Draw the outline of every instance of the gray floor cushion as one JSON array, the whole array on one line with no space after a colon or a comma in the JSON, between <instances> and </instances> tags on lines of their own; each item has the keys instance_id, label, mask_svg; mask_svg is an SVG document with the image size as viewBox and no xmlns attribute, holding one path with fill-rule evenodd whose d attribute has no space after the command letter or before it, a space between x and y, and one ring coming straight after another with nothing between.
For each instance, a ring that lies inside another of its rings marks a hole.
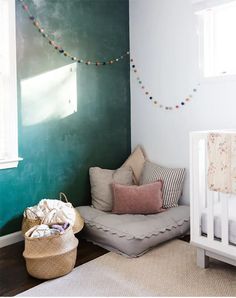
<instances>
[{"instance_id":1,"label":"gray floor cushion","mask_svg":"<svg viewBox=\"0 0 236 298\"><path fill-rule=\"evenodd\" d=\"M136 257L145 253L146 251L162 242L178 236L183 235L188 232L190 225L190 215L189 206L182 206L171 208L162 213L147 215L130 215L132 214L119 215L101 211L89 206L82 206L77 208L85 221L85 226L83 232L84 237L88 240L105 248L111 251L115 251L130 257Z\"/></svg>"}]
</instances>

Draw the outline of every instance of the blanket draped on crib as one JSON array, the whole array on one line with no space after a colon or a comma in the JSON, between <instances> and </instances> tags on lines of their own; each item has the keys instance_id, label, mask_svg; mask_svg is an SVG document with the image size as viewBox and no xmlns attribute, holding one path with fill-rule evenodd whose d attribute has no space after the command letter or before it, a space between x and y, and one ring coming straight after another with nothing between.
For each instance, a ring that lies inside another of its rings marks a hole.
<instances>
[{"instance_id":1,"label":"blanket draped on crib","mask_svg":"<svg viewBox=\"0 0 236 298\"><path fill-rule=\"evenodd\" d=\"M236 133L210 133L208 136L208 159L209 163L208 174L208 186L210 190L226 193L236 193Z\"/></svg>"}]
</instances>

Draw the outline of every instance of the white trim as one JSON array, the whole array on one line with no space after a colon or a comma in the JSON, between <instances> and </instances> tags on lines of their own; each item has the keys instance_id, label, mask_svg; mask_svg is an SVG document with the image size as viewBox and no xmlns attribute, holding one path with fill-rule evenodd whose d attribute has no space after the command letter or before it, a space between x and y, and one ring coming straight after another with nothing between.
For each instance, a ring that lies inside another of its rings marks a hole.
<instances>
[{"instance_id":1,"label":"white trim","mask_svg":"<svg viewBox=\"0 0 236 298\"><path fill-rule=\"evenodd\" d=\"M15 168L18 166L19 161L21 161L24 159L19 157L15 159L4 160L0 160L0 169L4 169Z\"/></svg>"},{"instance_id":2,"label":"white trim","mask_svg":"<svg viewBox=\"0 0 236 298\"><path fill-rule=\"evenodd\" d=\"M23 235L22 237L22 232L20 231L13 233L3 236L0 237L0 248L16 243L24 240Z\"/></svg>"}]
</instances>

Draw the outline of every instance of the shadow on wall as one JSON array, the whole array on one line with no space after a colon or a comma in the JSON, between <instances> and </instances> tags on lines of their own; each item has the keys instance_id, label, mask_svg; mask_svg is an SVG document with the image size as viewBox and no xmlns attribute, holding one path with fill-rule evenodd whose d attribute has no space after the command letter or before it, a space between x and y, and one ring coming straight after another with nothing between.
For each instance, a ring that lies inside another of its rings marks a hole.
<instances>
[{"instance_id":1,"label":"shadow on wall","mask_svg":"<svg viewBox=\"0 0 236 298\"><path fill-rule=\"evenodd\" d=\"M77 64L73 63L47 72L21 81L22 114L22 124L25 126L29 126L34 125L52 120L58 120L69 116L77 112Z\"/></svg>"}]
</instances>

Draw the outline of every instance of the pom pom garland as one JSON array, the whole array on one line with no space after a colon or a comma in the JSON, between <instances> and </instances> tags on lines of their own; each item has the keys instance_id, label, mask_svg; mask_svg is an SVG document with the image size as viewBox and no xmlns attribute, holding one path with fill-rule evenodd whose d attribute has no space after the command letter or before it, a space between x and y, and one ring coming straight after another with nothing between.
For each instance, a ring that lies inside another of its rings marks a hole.
<instances>
[{"instance_id":1,"label":"pom pom garland","mask_svg":"<svg viewBox=\"0 0 236 298\"><path fill-rule=\"evenodd\" d=\"M28 6L24 1L25 0L19 0L23 9L28 15L29 19L31 20L33 24L38 30L41 35L48 40L49 45L51 45L58 53L62 54L66 57L70 58L71 60L76 61L79 63L82 63L86 65L91 65L100 66L111 65L123 59L127 56L130 55L130 51L126 51L123 55L120 56L103 62L87 60L84 60L71 54L67 51L64 50L62 46L58 45L55 41L52 40L42 27L40 23L32 14Z\"/></svg>"},{"instance_id":2,"label":"pom pom garland","mask_svg":"<svg viewBox=\"0 0 236 298\"><path fill-rule=\"evenodd\" d=\"M144 92L145 96L147 96L149 100L150 101L158 107L162 109L163 108L167 111L180 110L180 108L186 106L186 104L190 102L193 98L193 94L189 94L186 98L179 103L172 106L168 106L164 105L152 95L151 95L152 93L147 90L143 84L143 80L140 77L140 75L137 75L138 71L136 65L134 64L134 60L132 57L130 60L131 66L130 64L130 69L132 70L136 77L136 79L140 87ZM192 92L197 93L197 88L193 88L195 89L192 89ZM200 85L199 83L198 86Z\"/></svg>"},{"instance_id":3,"label":"pom pom garland","mask_svg":"<svg viewBox=\"0 0 236 298\"><path fill-rule=\"evenodd\" d=\"M23 9L28 15L29 19L33 24L36 28L39 33L48 41L48 44L52 46L59 54L63 54L63 56L69 58L73 61L87 65L104 66L108 65L112 65L118 62L131 54L128 50L122 55L118 57L104 61L100 61L84 60L78 57L71 54L53 40L49 36L46 31L41 25L39 21L32 15L28 6L23 0L19 0ZM137 76L138 71L133 58L131 58L130 61L131 65L131 69L135 75L138 83L140 87L144 92L145 96L147 96L149 100L156 106L162 109L163 107L167 111L180 110L180 108L186 106L186 104L192 101L193 97L192 93L188 95L185 99L181 101L177 104L172 106L168 106L164 105L152 95L152 93L147 90L143 84L143 81L138 74ZM197 93L197 87L191 90L193 93Z\"/></svg>"}]
</instances>

